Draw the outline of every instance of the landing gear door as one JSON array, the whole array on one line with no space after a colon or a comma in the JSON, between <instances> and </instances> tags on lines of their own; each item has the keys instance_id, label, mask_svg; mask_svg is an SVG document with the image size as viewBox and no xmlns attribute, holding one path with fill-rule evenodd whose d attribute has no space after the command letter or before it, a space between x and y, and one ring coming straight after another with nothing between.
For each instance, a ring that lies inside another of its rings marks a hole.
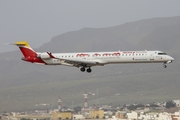
<instances>
[{"instance_id":1,"label":"landing gear door","mask_svg":"<svg viewBox=\"0 0 180 120\"><path fill-rule=\"evenodd\" d=\"M150 53L150 60L153 61L154 59L154 53Z\"/></svg>"}]
</instances>

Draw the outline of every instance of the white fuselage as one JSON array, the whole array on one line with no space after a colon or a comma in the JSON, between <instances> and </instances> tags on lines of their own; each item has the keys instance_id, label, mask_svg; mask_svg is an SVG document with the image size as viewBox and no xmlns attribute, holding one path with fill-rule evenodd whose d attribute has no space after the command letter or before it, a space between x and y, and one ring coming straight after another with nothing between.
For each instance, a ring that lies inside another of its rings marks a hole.
<instances>
[{"instance_id":1,"label":"white fuselage","mask_svg":"<svg viewBox=\"0 0 180 120\"><path fill-rule=\"evenodd\" d=\"M170 56L160 51L115 51L113 52L92 52L74 53L52 53L52 55L56 58L47 59L43 59L44 62L48 65L66 65L73 66L72 64L64 63L64 61L65 60L67 59L70 60L77 61L81 60L86 61L96 62L97 64L91 66L95 66L108 64L125 63L169 63L173 61L174 59ZM60 59L64 59L64 60L62 60ZM58 57L59 59L57 59Z\"/></svg>"}]
</instances>

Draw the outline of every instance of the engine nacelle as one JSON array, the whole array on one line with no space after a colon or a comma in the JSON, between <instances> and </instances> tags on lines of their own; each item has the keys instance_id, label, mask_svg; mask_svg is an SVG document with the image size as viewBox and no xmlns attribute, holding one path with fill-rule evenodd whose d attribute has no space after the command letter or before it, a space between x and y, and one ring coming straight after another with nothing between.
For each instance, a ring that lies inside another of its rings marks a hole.
<instances>
[{"instance_id":1,"label":"engine nacelle","mask_svg":"<svg viewBox=\"0 0 180 120\"><path fill-rule=\"evenodd\" d=\"M39 58L44 59L50 59L51 58L48 53L44 52L46 53L40 53L36 56Z\"/></svg>"}]
</instances>

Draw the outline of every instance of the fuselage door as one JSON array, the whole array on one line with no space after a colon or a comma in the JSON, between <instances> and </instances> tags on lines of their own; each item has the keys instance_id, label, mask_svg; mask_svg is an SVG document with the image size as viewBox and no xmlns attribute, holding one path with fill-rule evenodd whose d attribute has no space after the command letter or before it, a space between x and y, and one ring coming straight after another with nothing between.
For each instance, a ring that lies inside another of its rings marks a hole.
<instances>
[{"instance_id":1,"label":"fuselage door","mask_svg":"<svg viewBox=\"0 0 180 120\"><path fill-rule=\"evenodd\" d=\"M154 60L154 53L150 53L150 60Z\"/></svg>"}]
</instances>

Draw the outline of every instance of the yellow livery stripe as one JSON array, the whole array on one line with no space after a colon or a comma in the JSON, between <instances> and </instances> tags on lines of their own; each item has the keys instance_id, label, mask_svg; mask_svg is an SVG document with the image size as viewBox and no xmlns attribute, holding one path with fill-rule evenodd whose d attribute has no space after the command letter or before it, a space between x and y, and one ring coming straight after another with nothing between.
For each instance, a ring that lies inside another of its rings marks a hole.
<instances>
[{"instance_id":1,"label":"yellow livery stripe","mask_svg":"<svg viewBox=\"0 0 180 120\"><path fill-rule=\"evenodd\" d=\"M20 42L16 42L15 45L19 46L23 46L30 47L27 41L18 41Z\"/></svg>"}]
</instances>

